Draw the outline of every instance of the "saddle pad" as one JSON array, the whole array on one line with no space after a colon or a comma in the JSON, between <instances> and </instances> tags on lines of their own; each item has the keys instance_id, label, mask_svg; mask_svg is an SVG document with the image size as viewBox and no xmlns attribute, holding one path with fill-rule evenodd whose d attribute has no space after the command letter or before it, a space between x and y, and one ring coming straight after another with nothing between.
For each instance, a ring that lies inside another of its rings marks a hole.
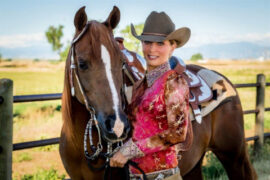
<instances>
[{"instance_id":1,"label":"saddle pad","mask_svg":"<svg viewBox=\"0 0 270 180\"><path fill-rule=\"evenodd\" d=\"M214 79L210 79L212 80L207 82L212 84L211 89L217 91L217 99L215 100L213 99L207 102L201 104L201 116L203 117L207 115L212 112L215 108L219 106L219 104L227 98L234 96L236 96L237 93L233 86L226 80L223 77L215 73L211 75L213 75L215 74L220 77L218 77L214 78L216 82L212 81ZM191 120L195 120L194 113L191 106L190 107L190 118Z\"/></svg>"},{"instance_id":2,"label":"saddle pad","mask_svg":"<svg viewBox=\"0 0 270 180\"><path fill-rule=\"evenodd\" d=\"M220 80L223 80L223 77L213 71L206 69L201 69L201 70L197 72L197 76L198 75L203 79L204 79L206 83L207 83L209 87L211 87L217 82Z\"/></svg>"}]
</instances>

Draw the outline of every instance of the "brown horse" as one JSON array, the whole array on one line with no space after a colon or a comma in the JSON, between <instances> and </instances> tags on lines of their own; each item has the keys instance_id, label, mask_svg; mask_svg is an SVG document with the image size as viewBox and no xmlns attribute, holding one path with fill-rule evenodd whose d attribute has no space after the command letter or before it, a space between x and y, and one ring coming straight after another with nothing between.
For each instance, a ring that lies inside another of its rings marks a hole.
<instances>
[{"instance_id":1,"label":"brown horse","mask_svg":"<svg viewBox=\"0 0 270 180\"><path fill-rule=\"evenodd\" d=\"M113 36L112 30L117 26L120 18L120 12L118 8L114 7L106 21L102 23L95 21L87 21L87 16L83 7L77 11L74 20L76 31L66 63L64 88L62 98L62 107L63 125L60 140L60 153L62 161L67 172L72 179L102 179L104 171L94 171L89 168L88 162L93 169L104 164L105 160L98 157L102 152L106 152L108 145L112 145L126 138L130 128L125 114L122 109L122 98L121 94L123 82L122 72L123 62L122 64L121 52ZM88 134L90 143L88 145ZM96 125L96 130L92 125ZM93 146L97 144L97 147Z\"/></svg>"},{"instance_id":2,"label":"brown horse","mask_svg":"<svg viewBox=\"0 0 270 180\"><path fill-rule=\"evenodd\" d=\"M229 179L240 179L244 180L251 179L249 180L258 179L255 171L249 160L246 146L243 123L243 113L240 98L236 92L236 95L227 98L222 101L219 106L203 118L201 125L195 121L192 122L193 130L193 143L189 151L184 152L180 152L181 157L182 157L179 163L180 172L184 179L203 179L201 168L204 155L209 150L213 152L222 163L228 175ZM195 65L187 65L187 69L195 73L196 73L205 68ZM224 79L233 90L233 91L237 92L232 83L225 77L219 73L215 72ZM133 61L140 62L139 60L132 58ZM128 62L129 56L124 56ZM184 62L179 61L181 65Z\"/></svg>"}]
</instances>

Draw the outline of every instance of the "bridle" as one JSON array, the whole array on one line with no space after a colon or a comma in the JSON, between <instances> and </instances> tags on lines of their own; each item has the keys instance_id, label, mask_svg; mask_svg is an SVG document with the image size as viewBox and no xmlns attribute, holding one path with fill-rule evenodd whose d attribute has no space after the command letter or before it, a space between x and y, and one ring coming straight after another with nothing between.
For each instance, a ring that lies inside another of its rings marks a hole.
<instances>
[{"instance_id":1,"label":"bridle","mask_svg":"<svg viewBox=\"0 0 270 180\"><path fill-rule=\"evenodd\" d=\"M121 141L116 144L116 147L113 151L113 143L106 141L107 145L107 153L102 152L103 148L102 142L101 131L95 114L96 112L93 106L90 105L87 97L81 82L78 75L77 68L74 58L75 53L75 49L74 47L76 42L78 42L83 35L84 35L88 28L91 22L87 22L85 26L82 31L81 31L77 37L75 37L71 43L71 60L69 76L71 89L71 94L73 98L75 95L75 91L73 79L73 76L75 76L75 79L79 87L80 93L82 94L85 106L90 115L90 117L88 123L87 123L84 135L84 153L88 163L88 166L93 170L100 170L104 168L109 161L109 158L113 156L113 154L119 150L122 145L122 141ZM104 158L106 159L106 163L100 167L99 168L95 168L91 165L91 161L95 160L100 157ZM96 147L93 143L92 132L92 128L93 124L96 128L98 133L98 142ZM89 139L90 148L93 153L91 154L88 152L87 147L87 141L88 137ZM121 90L122 100L124 97L125 87L124 82ZM124 62L122 59L123 64L122 73L124 77L124 69L125 67ZM125 106L125 102L122 102L122 105Z\"/></svg>"}]
</instances>

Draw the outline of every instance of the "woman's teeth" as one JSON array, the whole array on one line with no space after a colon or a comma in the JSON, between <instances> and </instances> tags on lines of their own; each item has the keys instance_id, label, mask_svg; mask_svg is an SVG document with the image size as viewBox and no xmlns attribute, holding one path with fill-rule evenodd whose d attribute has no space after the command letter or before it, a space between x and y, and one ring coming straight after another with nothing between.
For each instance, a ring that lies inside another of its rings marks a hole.
<instances>
[{"instance_id":1,"label":"woman's teeth","mask_svg":"<svg viewBox=\"0 0 270 180\"><path fill-rule=\"evenodd\" d=\"M155 59L159 57L157 56L149 55L149 57L148 55L149 59Z\"/></svg>"}]
</instances>

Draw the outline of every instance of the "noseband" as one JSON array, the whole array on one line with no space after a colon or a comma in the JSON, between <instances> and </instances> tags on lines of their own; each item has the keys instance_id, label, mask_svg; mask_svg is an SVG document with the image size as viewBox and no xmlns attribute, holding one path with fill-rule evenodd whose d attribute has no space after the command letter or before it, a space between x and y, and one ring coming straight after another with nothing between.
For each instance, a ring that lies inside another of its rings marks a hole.
<instances>
[{"instance_id":1,"label":"noseband","mask_svg":"<svg viewBox=\"0 0 270 180\"><path fill-rule=\"evenodd\" d=\"M113 143L109 142L106 141L107 145L107 153L102 152L103 148L102 144L101 133L95 113L96 113L95 109L90 105L87 97L83 87L79 78L78 73L76 69L77 67L75 63L74 57L75 53L75 49L74 47L76 42L84 35L88 28L91 22L87 22L87 23L83 29L77 37L73 39L72 43L71 44L71 61L69 74L71 89L71 94L73 98L75 95L75 91L73 79L73 76L75 76L75 79L79 87L80 93L82 94L84 101L85 106L90 115L90 118L86 126L85 132L84 135L84 153L87 160L91 160L92 161L100 157L106 158L106 165L108 162L110 157L116 152L117 152L122 145L122 141L121 141L116 144L116 147L113 151ZM96 147L93 143L92 134L92 130L93 122L98 132L98 142ZM89 142L91 150L94 153L90 154L87 149L87 138L89 138ZM91 169L95 170L99 169L103 169L105 167L105 163L102 167L98 168L94 168L88 161L88 164ZM121 91L122 98L123 98L125 90L125 85L123 85ZM122 73L124 73L124 68L125 66L123 65ZM123 106L124 105L126 104L122 102Z\"/></svg>"}]
</instances>

